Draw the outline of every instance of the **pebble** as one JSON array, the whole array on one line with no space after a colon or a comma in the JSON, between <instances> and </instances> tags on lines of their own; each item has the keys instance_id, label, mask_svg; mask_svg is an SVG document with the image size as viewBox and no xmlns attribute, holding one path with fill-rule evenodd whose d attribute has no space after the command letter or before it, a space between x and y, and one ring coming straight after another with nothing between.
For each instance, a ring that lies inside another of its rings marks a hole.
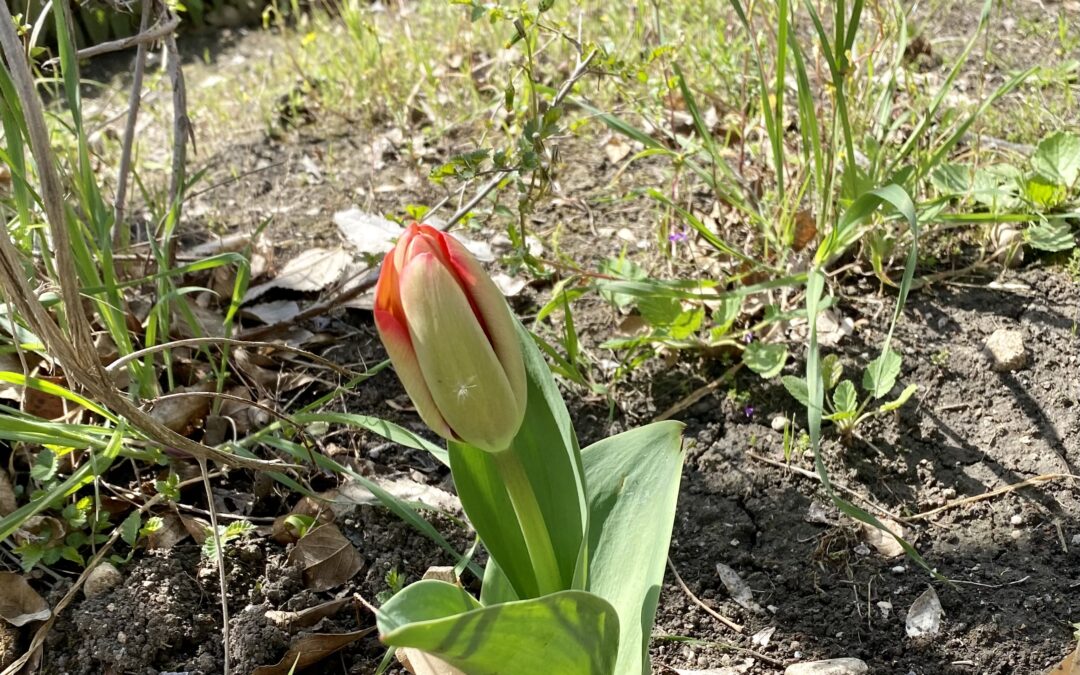
<instances>
[{"instance_id":1,"label":"pebble","mask_svg":"<svg viewBox=\"0 0 1080 675\"><path fill-rule=\"evenodd\" d=\"M984 346L984 352L990 360L993 371L1006 372L1022 369L1028 365L1028 354L1024 344L1024 336L1021 331L1008 329L997 329L987 339Z\"/></svg>"},{"instance_id":2,"label":"pebble","mask_svg":"<svg viewBox=\"0 0 1080 675\"><path fill-rule=\"evenodd\" d=\"M1080 546L1080 534L1074 534L1071 540L1072 545L1076 546Z\"/></svg>"},{"instance_id":3,"label":"pebble","mask_svg":"<svg viewBox=\"0 0 1080 675\"><path fill-rule=\"evenodd\" d=\"M112 564L108 562L101 562L91 570L83 586L83 592L87 598L91 598L110 590L116 586L121 582L123 577L117 568Z\"/></svg>"},{"instance_id":4,"label":"pebble","mask_svg":"<svg viewBox=\"0 0 1080 675\"><path fill-rule=\"evenodd\" d=\"M1015 527L1020 525L1023 523L1023 519L1022 515L1018 514L1013 514L1010 519L1010 524Z\"/></svg>"},{"instance_id":5,"label":"pebble","mask_svg":"<svg viewBox=\"0 0 1080 675\"><path fill-rule=\"evenodd\" d=\"M891 568L891 572L898 575L906 572L906 567L902 565L898 565Z\"/></svg>"},{"instance_id":6,"label":"pebble","mask_svg":"<svg viewBox=\"0 0 1080 675\"><path fill-rule=\"evenodd\" d=\"M773 417L770 423L772 429L778 432L781 432L788 428L790 424L790 420L783 415L778 415Z\"/></svg>"},{"instance_id":7,"label":"pebble","mask_svg":"<svg viewBox=\"0 0 1080 675\"><path fill-rule=\"evenodd\" d=\"M861 675L869 672L868 666L862 660L854 658L839 658L827 660L801 663L790 665L784 670L784 675Z\"/></svg>"}]
</instances>

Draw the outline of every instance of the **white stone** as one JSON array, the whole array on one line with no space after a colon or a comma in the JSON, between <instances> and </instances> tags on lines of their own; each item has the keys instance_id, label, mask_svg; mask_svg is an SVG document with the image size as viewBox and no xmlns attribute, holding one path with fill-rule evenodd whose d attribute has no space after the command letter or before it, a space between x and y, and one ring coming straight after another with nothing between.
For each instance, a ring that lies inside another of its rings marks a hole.
<instances>
[{"instance_id":1,"label":"white stone","mask_svg":"<svg viewBox=\"0 0 1080 675\"><path fill-rule=\"evenodd\" d=\"M89 573L83 587L83 592L87 598L91 598L101 594L117 586L122 580L122 576L118 569L112 564L108 562L102 562L95 567Z\"/></svg>"},{"instance_id":2,"label":"white stone","mask_svg":"<svg viewBox=\"0 0 1080 675\"><path fill-rule=\"evenodd\" d=\"M993 371L1004 372L1019 370L1027 366L1029 358L1024 345L1024 336L1021 331L1008 329L998 329L993 332L986 341L984 347L984 352L990 360Z\"/></svg>"}]
</instances>

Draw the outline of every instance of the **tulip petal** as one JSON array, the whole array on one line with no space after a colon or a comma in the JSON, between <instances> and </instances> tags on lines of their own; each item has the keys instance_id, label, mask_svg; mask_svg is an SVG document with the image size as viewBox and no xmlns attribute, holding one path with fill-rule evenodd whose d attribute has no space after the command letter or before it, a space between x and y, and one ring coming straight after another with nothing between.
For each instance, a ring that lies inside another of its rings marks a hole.
<instances>
[{"instance_id":1,"label":"tulip petal","mask_svg":"<svg viewBox=\"0 0 1080 675\"><path fill-rule=\"evenodd\" d=\"M450 264L463 288L470 296L473 308L479 313L490 341L507 377L515 397L524 408L526 397L526 374L520 346L509 308L501 292L472 255L459 241L446 235L444 239L447 248Z\"/></svg>"},{"instance_id":2,"label":"tulip petal","mask_svg":"<svg viewBox=\"0 0 1080 675\"><path fill-rule=\"evenodd\" d=\"M407 327L392 314L376 307L374 317L378 332L399 379L425 424L440 436L449 440L459 440L442 416L428 388L411 342L411 338Z\"/></svg>"},{"instance_id":3,"label":"tulip petal","mask_svg":"<svg viewBox=\"0 0 1080 675\"><path fill-rule=\"evenodd\" d=\"M475 446L491 452L506 450L520 426L524 413L523 399L516 397L502 365L475 316L460 283L433 253L422 253L409 260L401 275L400 286L402 304L409 319L407 326L421 371L442 416L458 437Z\"/></svg>"}]
</instances>

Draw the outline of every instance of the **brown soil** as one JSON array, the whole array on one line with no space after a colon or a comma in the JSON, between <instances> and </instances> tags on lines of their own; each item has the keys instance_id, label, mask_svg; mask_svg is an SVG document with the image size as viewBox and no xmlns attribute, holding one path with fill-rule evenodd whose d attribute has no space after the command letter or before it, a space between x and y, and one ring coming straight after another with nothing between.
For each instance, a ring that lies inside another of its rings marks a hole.
<instances>
[{"instance_id":1,"label":"brown soil","mask_svg":"<svg viewBox=\"0 0 1080 675\"><path fill-rule=\"evenodd\" d=\"M858 528L826 505L831 525L806 519L811 504L829 505L816 481L751 457L748 452L782 462L782 435L770 426L775 415L795 413L796 404L779 384L743 374L728 386L683 411L688 453L670 559L693 594L746 628L737 635L697 607L669 574L664 587L652 650L656 668L730 668L731 673L779 673L793 661L851 656L865 660L873 673L1041 673L1072 649L1072 623L1080 622L1080 492L1075 482L1063 478L951 509L907 527L908 537L946 581L938 583L906 557L887 558L867 547ZM838 442L827 426L823 452L833 479L904 518L1045 473L1074 474L1080 461L1080 286L1063 272L1029 260L1027 267L999 278L970 279L913 293L898 329L896 348L905 356L901 383L918 383L920 392L897 415L869 423L849 445ZM194 227L249 228L273 213L272 237L282 258L299 249L336 241L330 214L355 203L370 211L400 212L405 203L430 203L442 195L423 178L432 165L464 147L464 139L439 138L426 158L415 162L399 147L374 142L386 129L359 134L324 120L274 141L265 137L222 147L210 155L208 184L240 174L189 207ZM42 673L212 673L221 672L221 614L216 571L189 542L158 554L139 554L123 569L124 583L98 598L79 601L63 613L46 646ZM414 582L428 566L452 563L437 546L380 508L362 507L337 522L365 558L364 570L332 595L311 593L285 562L288 549L261 537L230 548L227 562L234 665L238 674L279 661L291 636L265 619L269 609L296 610L355 593L370 601L387 589L385 574L394 568ZM536 225L541 235L561 226L562 249L585 269L625 248L623 240L597 235L599 226L628 227L649 242L658 217L645 199L600 199L647 182L659 169L645 161L620 178L590 139L566 148L561 197ZM651 362L619 386L614 415L603 401L567 392L582 444L650 419L726 370L726 362L683 355L671 363ZM875 354L893 298L854 282L842 290L841 312L869 324L837 347L851 376ZM447 487L447 473L423 455L358 434L342 444L361 470L383 476L406 475ZM350 411L383 416L419 430L419 420L386 404L403 393L389 370L364 383L346 403ZM318 328L339 335L347 362L382 358L366 313L340 311ZM984 339L999 326L1024 332L1031 364L1017 372L994 373L981 352ZM903 631L907 608L930 583L936 588L946 614L941 635L913 641ZM310 672L373 673L384 651L372 637L361 639ZM594 346L610 335L613 313L598 301L584 300L576 318L585 344ZM752 588L762 613L749 612L731 601L714 568L729 564ZM371 614L359 606L326 619L310 631L342 632L372 625ZM305 178L302 157L336 157L333 175L314 185ZM525 316L546 299L547 287L536 284L514 303ZM470 538L445 519L436 525L463 551ZM648 268L663 268L654 251L630 248L629 254ZM215 487L242 492L251 488L238 477ZM750 638L764 628L777 629L765 647ZM280 502L254 509L252 516L276 516ZM792 465L813 470L811 459L797 456Z\"/></svg>"}]
</instances>

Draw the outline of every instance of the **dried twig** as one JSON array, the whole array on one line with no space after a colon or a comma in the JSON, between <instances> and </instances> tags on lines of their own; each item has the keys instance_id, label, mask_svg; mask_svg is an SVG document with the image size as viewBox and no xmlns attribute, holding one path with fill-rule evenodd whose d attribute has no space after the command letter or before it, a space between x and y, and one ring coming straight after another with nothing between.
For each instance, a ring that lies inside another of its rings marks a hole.
<instances>
[{"instance_id":1,"label":"dried twig","mask_svg":"<svg viewBox=\"0 0 1080 675\"><path fill-rule=\"evenodd\" d=\"M956 499L936 508L909 517L908 520L915 521L928 519L945 511L961 506L1003 495L1022 488L1029 487L1053 480L1062 479L1080 480L1080 476L1066 473L1052 473L1037 476L984 493L977 495Z\"/></svg>"},{"instance_id":2,"label":"dried twig","mask_svg":"<svg viewBox=\"0 0 1080 675\"><path fill-rule=\"evenodd\" d=\"M705 385L697 389L687 396L677 402L655 417L653 421L661 421L669 419L680 412L693 405L706 396L712 393L729 381L742 367L744 363L740 362L731 367L719 377Z\"/></svg>"},{"instance_id":3,"label":"dried twig","mask_svg":"<svg viewBox=\"0 0 1080 675\"><path fill-rule=\"evenodd\" d=\"M222 540L219 528L216 508L206 460L200 457L198 461L202 480L207 499L207 503L211 525L211 533L214 543L216 561L218 569L221 607L223 616L222 625L223 649L223 675L227 675L231 672L230 643L230 627L225 566Z\"/></svg>"},{"instance_id":4,"label":"dried twig","mask_svg":"<svg viewBox=\"0 0 1080 675\"><path fill-rule=\"evenodd\" d=\"M126 229L124 209L137 118L142 96L142 86L148 41L139 41L137 49L132 86L130 94L127 117L122 144L116 191L114 202L114 228L113 237L114 247L119 248L124 239L121 235ZM139 35L146 35L149 22L153 0L142 0L142 5Z\"/></svg>"},{"instance_id":5,"label":"dried twig","mask_svg":"<svg viewBox=\"0 0 1080 675\"><path fill-rule=\"evenodd\" d=\"M138 34L120 39L99 44L82 49L77 52L77 58L81 60L90 58L104 54L127 49L133 46L142 46L156 41L166 36L171 35L180 24L180 18L174 15L166 21L156 24L152 27L148 28L143 27ZM53 66L59 60L55 58L45 62L45 66Z\"/></svg>"},{"instance_id":6,"label":"dried twig","mask_svg":"<svg viewBox=\"0 0 1080 675\"><path fill-rule=\"evenodd\" d=\"M675 567L670 557L668 559L668 566L675 578L677 583L683 591L691 600L695 604L726 626L738 633L742 633L744 629L743 626L724 616L708 606L693 593L685 583Z\"/></svg>"}]
</instances>

